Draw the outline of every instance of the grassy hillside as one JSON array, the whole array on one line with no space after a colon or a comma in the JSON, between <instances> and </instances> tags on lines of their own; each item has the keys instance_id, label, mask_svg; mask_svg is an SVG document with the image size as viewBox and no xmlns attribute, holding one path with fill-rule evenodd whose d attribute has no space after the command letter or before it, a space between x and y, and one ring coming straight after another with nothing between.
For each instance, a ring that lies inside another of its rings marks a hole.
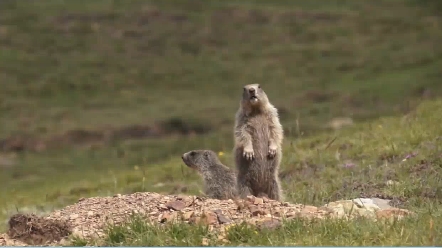
<instances>
[{"instance_id":1,"label":"grassy hillside","mask_svg":"<svg viewBox=\"0 0 442 248\"><path fill-rule=\"evenodd\" d=\"M138 219L127 225L132 229L118 226L109 229L104 245L119 246L201 246L204 242L211 245L221 245L234 246L243 245L266 246L348 246L442 246L442 175L442 125L442 115L436 114L442 107L442 100L422 104L414 111L403 117L386 117L333 133L323 134L293 142L284 148L283 171L282 175L284 189L289 201L321 206L330 201L360 197L377 197L392 199L393 205L414 211L417 215L403 221L390 223L362 219L353 221L329 220L307 221L295 220L284 223L282 230L270 231L258 231L250 227L240 226L229 229L227 237L228 243L221 242L204 227L179 224L163 227L153 227ZM179 175L178 160L173 159L149 170L164 176L172 171ZM197 178L193 176L182 182L193 182ZM84 244L84 240L75 240L76 245ZM230 156L222 156L223 160L231 160ZM148 190L156 190L153 186Z\"/></svg>"},{"instance_id":2,"label":"grassy hillside","mask_svg":"<svg viewBox=\"0 0 442 248\"><path fill-rule=\"evenodd\" d=\"M442 35L442 18L429 9L406 0L348 1L260 1L256 0L232 1L167 0L161 1L121 0L71 1L48 0L44 1L2 1L0 11L0 122L0 182L0 220L19 209L43 211L68 204L83 196L147 190L166 192L198 193L197 176L182 165L178 155L190 149L207 148L225 152L224 161L229 164L229 152L232 146L231 128L243 84L260 83L280 112L287 136L284 167L297 187L310 188L317 179L305 182L315 171L325 168L321 180L330 181L339 173L350 177L350 170L332 170L339 160L352 159L358 164L368 163L364 153L385 161L408 151L398 149L392 140L396 137L399 143L419 144L406 129L397 130L393 124L394 137L386 130L383 137L372 136L380 131L367 125L352 141L340 133L337 142L359 142L360 137L378 137L366 146L360 142L349 154L341 152L339 159L335 160L336 149L324 154L314 148L330 141L330 136L312 136L327 130L327 124L335 117L349 117L359 122L387 115L401 115L412 110L421 99L438 97L442 91L441 77L442 49L439 45ZM294 189L290 195L292 201L322 202L342 195L340 183L330 188L326 184L314 186L316 194L306 194ZM422 127L421 141L434 136ZM375 178L382 177L384 170L373 170ZM416 125L437 125L428 116L428 122ZM410 195L419 193L419 189L407 188ZM354 182L348 178L345 193ZM363 177L361 183L369 183Z\"/></svg>"}]
</instances>

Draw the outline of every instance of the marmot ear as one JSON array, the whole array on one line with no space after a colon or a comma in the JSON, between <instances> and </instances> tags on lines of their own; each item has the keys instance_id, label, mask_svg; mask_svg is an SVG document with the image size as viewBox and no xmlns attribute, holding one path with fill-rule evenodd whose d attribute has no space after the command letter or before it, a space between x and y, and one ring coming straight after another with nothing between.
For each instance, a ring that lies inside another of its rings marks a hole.
<instances>
[{"instance_id":1,"label":"marmot ear","mask_svg":"<svg viewBox=\"0 0 442 248\"><path fill-rule=\"evenodd\" d=\"M208 151L207 151L205 153L204 151L204 156L207 160L208 159L210 155Z\"/></svg>"}]
</instances>

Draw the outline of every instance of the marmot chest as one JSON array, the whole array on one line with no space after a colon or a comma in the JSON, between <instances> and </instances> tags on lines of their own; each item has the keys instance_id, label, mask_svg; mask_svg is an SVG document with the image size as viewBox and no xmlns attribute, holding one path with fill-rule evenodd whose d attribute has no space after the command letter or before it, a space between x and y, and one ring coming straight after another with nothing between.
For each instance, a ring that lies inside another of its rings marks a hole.
<instances>
[{"instance_id":1,"label":"marmot chest","mask_svg":"<svg viewBox=\"0 0 442 248\"><path fill-rule=\"evenodd\" d=\"M264 143L266 148L267 147L270 133L269 121L265 116L259 115L260 116L255 116L250 118L247 123L247 130L252 137L252 138L254 145L258 143Z\"/></svg>"}]
</instances>

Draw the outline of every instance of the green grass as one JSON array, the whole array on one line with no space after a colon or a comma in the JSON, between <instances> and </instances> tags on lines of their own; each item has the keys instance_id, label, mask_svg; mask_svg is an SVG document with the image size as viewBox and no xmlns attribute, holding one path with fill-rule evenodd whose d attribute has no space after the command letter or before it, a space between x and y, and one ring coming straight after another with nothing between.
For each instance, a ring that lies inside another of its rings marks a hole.
<instances>
[{"instance_id":1,"label":"green grass","mask_svg":"<svg viewBox=\"0 0 442 248\"><path fill-rule=\"evenodd\" d=\"M285 143L282 170L284 175L283 184L288 201L321 206L330 201L360 197L386 197L392 199L396 206L414 211L417 216L394 222L375 222L371 220L358 219L353 221L335 220L319 220L315 221L291 220L286 222L277 230L258 231L252 227L241 226L230 229L226 238L228 242L224 243L202 226L188 225L183 223L163 226L152 225L139 218L134 218L126 224L115 226L110 226L105 239L98 241L103 246L201 246L203 238L210 245L292 246L296 245L309 246L436 246L441 245L442 223L442 147L440 141L442 137L442 115L436 113L442 108L442 100L423 103L414 111L403 117L387 117L332 133L326 133ZM161 175L170 174L178 174L178 160L174 158L151 169ZM231 153L221 157L225 161L231 161ZM342 166L349 162L354 162L355 166L348 168ZM403 161L406 156L414 152L415 156ZM181 180L185 184L196 179ZM387 185L389 179L398 184ZM77 239L76 243L86 242ZM146 190L155 190L152 186Z\"/></svg>"},{"instance_id":2,"label":"green grass","mask_svg":"<svg viewBox=\"0 0 442 248\"><path fill-rule=\"evenodd\" d=\"M242 224L229 228L226 233L224 241L219 240L218 236L208 231L208 227L200 226L193 226L181 223L164 226L151 225L145 222L140 218L135 218L123 226L113 227L108 230L106 239L99 244L105 246L200 246L204 245L213 246L407 246L436 246L441 243L440 238L441 231L430 227L430 218L422 218L418 221L410 219L389 224L381 223L375 223L369 220L360 219L350 222L343 220L316 220L310 221L298 219L289 221L284 221L282 226L275 230L259 230L253 226ZM85 246L84 240L77 239L72 245ZM416 227L410 230L409 225ZM433 221L434 225L441 224Z\"/></svg>"},{"instance_id":3,"label":"green grass","mask_svg":"<svg viewBox=\"0 0 442 248\"><path fill-rule=\"evenodd\" d=\"M409 208L427 212L438 207L440 199L440 147L436 139L440 133L438 112L439 102L428 102L417 112L412 111L421 100L438 97L442 91L441 77L442 49L439 45L442 35L442 18L435 8L407 0L345 1L260 1L256 0L230 1L167 0L161 1L120 0L74 1L49 0L28 2L16 1L3 1L0 10L0 127L0 142L9 137L30 137L38 141L47 141L48 148L38 153L30 150L0 153L0 161L13 160L14 166L0 164L0 220L6 220L9 215L18 210L43 212L75 202L80 197L144 191L198 194L200 183L197 175L183 166L179 155L191 149L204 148L227 153L221 159L231 167L232 129L234 114L238 106L242 85L250 83L260 83L280 112L286 135L283 169L285 177L283 181L290 201L320 205L328 201L357 195L382 193L396 198ZM79 144L62 135L72 130L107 131L134 125L145 125L162 129L168 135L138 139L127 136L106 141L101 138ZM335 117L350 117L361 125L339 131L327 130L327 123ZM191 136L172 133L185 127L210 127L210 132ZM401 157L418 149L419 155L407 162L400 162ZM398 187L385 187L381 184L390 179L402 182ZM348 159L358 165L350 170L340 167ZM411 113L406 119L377 119L384 116L400 116Z\"/></svg>"}]
</instances>

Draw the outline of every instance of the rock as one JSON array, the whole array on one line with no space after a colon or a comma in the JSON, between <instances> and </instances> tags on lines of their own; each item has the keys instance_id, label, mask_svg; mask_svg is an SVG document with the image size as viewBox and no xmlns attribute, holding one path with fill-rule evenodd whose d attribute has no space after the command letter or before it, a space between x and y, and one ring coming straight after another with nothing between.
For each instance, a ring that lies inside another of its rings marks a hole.
<instances>
[{"instance_id":1,"label":"rock","mask_svg":"<svg viewBox=\"0 0 442 248\"><path fill-rule=\"evenodd\" d=\"M334 215L335 217L340 218L344 217L346 215L345 208L344 204L349 204L353 205L353 203L352 202L348 203L348 202L339 201L337 202L332 202L325 205L323 206L329 209Z\"/></svg>"},{"instance_id":2,"label":"rock","mask_svg":"<svg viewBox=\"0 0 442 248\"><path fill-rule=\"evenodd\" d=\"M361 207L353 202L352 200L342 200L340 201L332 202L324 206L329 209L333 212L334 217L341 218L348 218L350 219L354 217L365 217L374 218L375 216L375 210L372 208L365 208Z\"/></svg>"},{"instance_id":3,"label":"rock","mask_svg":"<svg viewBox=\"0 0 442 248\"><path fill-rule=\"evenodd\" d=\"M224 215L223 215L221 210L217 209L219 210L215 210L214 213L217 215L218 221L220 224L226 224L231 222L231 220Z\"/></svg>"},{"instance_id":4,"label":"rock","mask_svg":"<svg viewBox=\"0 0 442 248\"><path fill-rule=\"evenodd\" d=\"M167 203L166 202L166 207L170 209L172 209L178 211L179 211L185 208L186 206L186 204L182 201L172 201Z\"/></svg>"},{"instance_id":5,"label":"rock","mask_svg":"<svg viewBox=\"0 0 442 248\"><path fill-rule=\"evenodd\" d=\"M218 219L217 215L213 212L212 211L208 211L202 213L201 217L195 216L195 215L190 218L189 223L195 224L210 225L216 224L218 223Z\"/></svg>"},{"instance_id":6,"label":"rock","mask_svg":"<svg viewBox=\"0 0 442 248\"><path fill-rule=\"evenodd\" d=\"M358 198L351 200L358 205L360 206L369 205L371 204L372 205L374 204L373 200L369 198Z\"/></svg>"},{"instance_id":7,"label":"rock","mask_svg":"<svg viewBox=\"0 0 442 248\"><path fill-rule=\"evenodd\" d=\"M314 212L318 211L318 208L316 206L306 205L304 206L303 206L301 211L308 212Z\"/></svg>"},{"instance_id":8,"label":"rock","mask_svg":"<svg viewBox=\"0 0 442 248\"><path fill-rule=\"evenodd\" d=\"M164 210L170 209L164 204L159 204L159 207L158 205L159 209Z\"/></svg>"},{"instance_id":9,"label":"rock","mask_svg":"<svg viewBox=\"0 0 442 248\"><path fill-rule=\"evenodd\" d=\"M79 216L79 214L71 214L69 217L70 220L74 220L78 218Z\"/></svg>"},{"instance_id":10,"label":"rock","mask_svg":"<svg viewBox=\"0 0 442 248\"><path fill-rule=\"evenodd\" d=\"M318 208L314 206L312 206L306 205L305 207L304 205L300 212L296 213L295 217L305 218L309 219L313 218L318 215L317 214Z\"/></svg>"},{"instance_id":11,"label":"rock","mask_svg":"<svg viewBox=\"0 0 442 248\"><path fill-rule=\"evenodd\" d=\"M231 222L231 220L225 216L223 215L218 215L218 220L220 224L226 224Z\"/></svg>"},{"instance_id":12,"label":"rock","mask_svg":"<svg viewBox=\"0 0 442 248\"><path fill-rule=\"evenodd\" d=\"M201 217L195 216L196 215L192 216L189 220L189 223L194 224L200 224L201 222Z\"/></svg>"},{"instance_id":13,"label":"rock","mask_svg":"<svg viewBox=\"0 0 442 248\"><path fill-rule=\"evenodd\" d=\"M360 208L364 208L372 212L374 212L380 209L379 206L376 205L372 199L368 198L358 198L351 200Z\"/></svg>"},{"instance_id":14,"label":"rock","mask_svg":"<svg viewBox=\"0 0 442 248\"><path fill-rule=\"evenodd\" d=\"M190 212L185 212L183 215L183 219L187 221L188 220L194 215L194 212L192 211Z\"/></svg>"},{"instance_id":15,"label":"rock","mask_svg":"<svg viewBox=\"0 0 442 248\"><path fill-rule=\"evenodd\" d=\"M254 201L255 197L256 196L250 195L249 195L245 198L248 198L246 199L252 202Z\"/></svg>"},{"instance_id":16,"label":"rock","mask_svg":"<svg viewBox=\"0 0 442 248\"><path fill-rule=\"evenodd\" d=\"M392 208L388 209L383 209L376 212L376 217L379 219L387 219L392 220L396 218L399 219L401 219L406 216L413 215L414 213L408 210L404 209L395 208Z\"/></svg>"},{"instance_id":17,"label":"rock","mask_svg":"<svg viewBox=\"0 0 442 248\"><path fill-rule=\"evenodd\" d=\"M205 225L211 225L217 223L218 223L218 219L217 215L213 212L212 211L203 212L203 213L201 217L201 223Z\"/></svg>"},{"instance_id":18,"label":"rock","mask_svg":"<svg viewBox=\"0 0 442 248\"><path fill-rule=\"evenodd\" d=\"M250 209L250 213L251 211L252 216L265 215L267 214L263 209L255 206L251 206Z\"/></svg>"},{"instance_id":19,"label":"rock","mask_svg":"<svg viewBox=\"0 0 442 248\"><path fill-rule=\"evenodd\" d=\"M166 212L162 214L159 219L160 223L169 222L177 218L177 212Z\"/></svg>"},{"instance_id":20,"label":"rock","mask_svg":"<svg viewBox=\"0 0 442 248\"><path fill-rule=\"evenodd\" d=\"M189 197L183 194L177 194L176 196L176 200L182 201L186 202L184 201L188 200Z\"/></svg>"},{"instance_id":21,"label":"rock","mask_svg":"<svg viewBox=\"0 0 442 248\"><path fill-rule=\"evenodd\" d=\"M334 216L340 218L344 217L348 218L359 217L366 217L374 219L379 218L391 218L394 216L401 218L411 213L410 211L403 209L394 208L389 205L390 200L388 200L377 198L358 198L351 200L343 200L329 203L324 206L332 211Z\"/></svg>"},{"instance_id":22,"label":"rock","mask_svg":"<svg viewBox=\"0 0 442 248\"><path fill-rule=\"evenodd\" d=\"M273 230L277 228L282 224L280 220L273 218L265 218L265 219L257 224L258 229L260 230L264 229L268 229Z\"/></svg>"},{"instance_id":23,"label":"rock","mask_svg":"<svg viewBox=\"0 0 442 248\"><path fill-rule=\"evenodd\" d=\"M262 198L264 203L266 203L270 201L271 199L270 200L267 196L263 196Z\"/></svg>"},{"instance_id":24,"label":"rock","mask_svg":"<svg viewBox=\"0 0 442 248\"><path fill-rule=\"evenodd\" d=\"M272 211L273 216L278 217L282 217L283 215L283 210L282 212L281 208L277 207L275 207Z\"/></svg>"},{"instance_id":25,"label":"rock","mask_svg":"<svg viewBox=\"0 0 442 248\"><path fill-rule=\"evenodd\" d=\"M375 204L381 209L388 209L393 207L389 204L391 201L391 200L376 198L370 198L373 200L374 204Z\"/></svg>"},{"instance_id":26,"label":"rock","mask_svg":"<svg viewBox=\"0 0 442 248\"><path fill-rule=\"evenodd\" d=\"M257 205L263 204L264 202L265 201L261 198L255 198L254 200L254 204Z\"/></svg>"}]
</instances>

